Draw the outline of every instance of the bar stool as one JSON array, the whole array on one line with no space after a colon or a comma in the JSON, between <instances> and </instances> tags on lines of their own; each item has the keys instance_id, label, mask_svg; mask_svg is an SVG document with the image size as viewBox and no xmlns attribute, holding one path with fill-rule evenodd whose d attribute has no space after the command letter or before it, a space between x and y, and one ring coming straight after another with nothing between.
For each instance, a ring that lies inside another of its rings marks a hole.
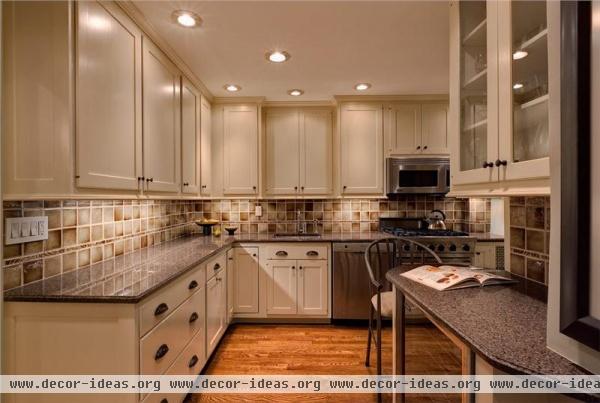
<instances>
[{"instance_id":1,"label":"bar stool","mask_svg":"<svg viewBox=\"0 0 600 403\"><path fill-rule=\"evenodd\" d=\"M381 336L382 318L392 318L394 301L393 291L386 291L387 281L384 276L388 270L400 266L410 269L426 264L442 264L441 260L437 254L426 246L409 238L391 237L378 240L370 243L365 252L365 260L370 280L369 285L371 297L369 315L369 330L365 364L366 368L370 366L371 343L373 338L377 351L377 375L382 375L381 350ZM374 326L374 314L375 316L375 329Z\"/></svg>"}]
</instances>

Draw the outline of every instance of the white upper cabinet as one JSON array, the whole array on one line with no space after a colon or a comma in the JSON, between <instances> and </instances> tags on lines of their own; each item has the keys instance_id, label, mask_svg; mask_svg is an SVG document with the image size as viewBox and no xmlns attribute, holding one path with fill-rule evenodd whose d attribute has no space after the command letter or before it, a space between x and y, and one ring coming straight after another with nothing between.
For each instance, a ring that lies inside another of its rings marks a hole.
<instances>
[{"instance_id":1,"label":"white upper cabinet","mask_svg":"<svg viewBox=\"0 0 600 403\"><path fill-rule=\"evenodd\" d=\"M76 93L76 133L77 183L78 187L137 190L141 187L142 165L142 112L141 108L142 80L141 61L142 43L141 32L129 18L116 6L97 2L78 2Z\"/></svg>"},{"instance_id":2,"label":"white upper cabinet","mask_svg":"<svg viewBox=\"0 0 600 403\"><path fill-rule=\"evenodd\" d=\"M266 193L272 195L293 195L297 194L299 190L300 142L299 119L299 112L295 109L279 109L266 112L265 129L266 127Z\"/></svg>"},{"instance_id":3,"label":"white upper cabinet","mask_svg":"<svg viewBox=\"0 0 600 403\"><path fill-rule=\"evenodd\" d=\"M277 108L266 113L266 193L270 195L326 195L332 193L332 115L330 109L299 109Z\"/></svg>"},{"instance_id":4,"label":"white upper cabinet","mask_svg":"<svg viewBox=\"0 0 600 403\"><path fill-rule=\"evenodd\" d=\"M166 56L162 51L146 38L143 39L143 144L144 174L147 191L178 192L180 185L180 141L181 137L180 128L180 74L178 69Z\"/></svg>"},{"instance_id":5,"label":"white upper cabinet","mask_svg":"<svg viewBox=\"0 0 600 403\"><path fill-rule=\"evenodd\" d=\"M258 191L258 111L256 105L225 105L223 109L223 193L227 195L256 195Z\"/></svg>"},{"instance_id":6,"label":"white upper cabinet","mask_svg":"<svg viewBox=\"0 0 600 403\"><path fill-rule=\"evenodd\" d=\"M201 195L208 196L211 194L212 184L211 176L212 178L212 157L211 159L212 152L211 148L212 144L211 106L204 96L201 100L201 142L200 151L201 159L200 157L201 167Z\"/></svg>"},{"instance_id":7,"label":"white upper cabinet","mask_svg":"<svg viewBox=\"0 0 600 403\"><path fill-rule=\"evenodd\" d=\"M499 194L549 192L549 171L548 100L551 93L548 84L548 36L550 31L547 22L546 1L465 1L450 3L450 105L449 120L451 157L452 191L459 195L462 189L469 192L494 191Z\"/></svg>"},{"instance_id":8,"label":"white upper cabinet","mask_svg":"<svg viewBox=\"0 0 600 403\"><path fill-rule=\"evenodd\" d=\"M340 127L341 139L341 178L342 194L383 194L383 104L342 104L341 109Z\"/></svg>"},{"instance_id":9,"label":"white upper cabinet","mask_svg":"<svg viewBox=\"0 0 600 403\"><path fill-rule=\"evenodd\" d=\"M301 111L300 119L300 190L303 195L327 195L332 193L332 162L333 158L332 139L333 132L332 125L332 114L331 110L308 110Z\"/></svg>"},{"instance_id":10,"label":"white upper cabinet","mask_svg":"<svg viewBox=\"0 0 600 403\"><path fill-rule=\"evenodd\" d=\"M386 142L387 152L391 154L411 154L418 153L421 148L421 104L416 104L397 103L388 106L386 133Z\"/></svg>"},{"instance_id":11,"label":"white upper cabinet","mask_svg":"<svg viewBox=\"0 0 600 403\"><path fill-rule=\"evenodd\" d=\"M187 194L198 194L200 187L200 172L199 168L200 156L200 113L201 95L191 83L186 79L182 77L181 92L181 161L182 165L181 178L182 185L181 192Z\"/></svg>"},{"instance_id":12,"label":"white upper cabinet","mask_svg":"<svg viewBox=\"0 0 600 403\"><path fill-rule=\"evenodd\" d=\"M3 57L2 86L2 125L3 149L2 161L3 169L3 197L21 200L25 197L70 194L73 186L73 152L71 102L72 85L70 52L72 43L71 21L74 2L2 2L3 33L2 44Z\"/></svg>"},{"instance_id":13,"label":"white upper cabinet","mask_svg":"<svg viewBox=\"0 0 600 403\"><path fill-rule=\"evenodd\" d=\"M421 127L421 150L423 154L449 154L447 135L447 105L441 103L439 104L423 104L421 107L422 122Z\"/></svg>"}]
</instances>

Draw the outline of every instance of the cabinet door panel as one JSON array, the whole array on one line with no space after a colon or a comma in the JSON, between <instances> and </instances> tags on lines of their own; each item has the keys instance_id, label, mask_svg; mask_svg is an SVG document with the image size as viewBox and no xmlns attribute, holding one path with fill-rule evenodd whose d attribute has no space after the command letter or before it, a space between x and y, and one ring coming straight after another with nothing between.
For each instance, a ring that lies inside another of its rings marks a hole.
<instances>
[{"instance_id":1,"label":"cabinet door panel","mask_svg":"<svg viewBox=\"0 0 600 403\"><path fill-rule=\"evenodd\" d=\"M300 151L299 128L299 116L297 110L288 110L284 111L277 111L266 113L266 193L276 195L284 194L291 195L295 195L299 189L299 157Z\"/></svg>"},{"instance_id":2,"label":"cabinet door panel","mask_svg":"<svg viewBox=\"0 0 600 403\"><path fill-rule=\"evenodd\" d=\"M447 133L447 104L424 104L422 107L422 125L421 148L422 152L426 154L448 154Z\"/></svg>"},{"instance_id":3,"label":"cabinet door panel","mask_svg":"<svg viewBox=\"0 0 600 403\"><path fill-rule=\"evenodd\" d=\"M219 273L206 283L206 328L207 358L213 352L225 330L226 324L226 294L225 289L226 285L225 276L226 271L223 268Z\"/></svg>"},{"instance_id":4,"label":"cabinet door panel","mask_svg":"<svg viewBox=\"0 0 600 403\"><path fill-rule=\"evenodd\" d=\"M226 255L227 259L226 265L227 275L227 323L230 323L233 316L234 310L234 282L235 260L235 250L233 249L228 250Z\"/></svg>"},{"instance_id":5,"label":"cabinet door panel","mask_svg":"<svg viewBox=\"0 0 600 403\"><path fill-rule=\"evenodd\" d=\"M383 166L382 105L378 104L372 105L348 105L342 107L341 118L341 178L342 192L346 194L378 194L383 193Z\"/></svg>"},{"instance_id":6,"label":"cabinet door panel","mask_svg":"<svg viewBox=\"0 0 600 403\"><path fill-rule=\"evenodd\" d=\"M300 189L303 194L310 195L326 195L332 193L332 162L333 158L332 143L332 118L331 111L318 111L306 110L301 114L300 123L301 148L300 155Z\"/></svg>"},{"instance_id":7,"label":"cabinet door panel","mask_svg":"<svg viewBox=\"0 0 600 403\"><path fill-rule=\"evenodd\" d=\"M212 153L211 149L212 145L211 104L203 97L202 97L201 104L201 145L200 149L201 155L201 194L208 197L211 193L212 187L212 171L211 167L212 161L211 157Z\"/></svg>"},{"instance_id":8,"label":"cabinet door panel","mask_svg":"<svg viewBox=\"0 0 600 403\"><path fill-rule=\"evenodd\" d=\"M258 159L257 107L253 106L225 106L223 116L224 138L223 136L224 157L223 180L224 194L256 194L258 189L257 179Z\"/></svg>"},{"instance_id":9,"label":"cabinet door panel","mask_svg":"<svg viewBox=\"0 0 600 403\"><path fill-rule=\"evenodd\" d=\"M142 129L141 96L142 87L141 76L141 33L131 20L117 7L97 2L78 2L76 97L76 109L77 185L81 187L118 189L138 189L138 178L142 171Z\"/></svg>"},{"instance_id":10,"label":"cabinet door panel","mask_svg":"<svg viewBox=\"0 0 600 403\"><path fill-rule=\"evenodd\" d=\"M143 103L144 131L143 135L144 177L153 181L147 182L147 191L179 192L180 174L180 75L176 67L157 47L144 37L143 44Z\"/></svg>"},{"instance_id":11,"label":"cabinet door panel","mask_svg":"<svg viewBox=\"0 0 600 403\"><path fill-rule=\"evenodd\" d=\"M298 281L297 294L298 314L309 315L324 315L328 313L328 288L327 261L301 260L298 263Z\"/></svg>"},{"instance_id":12,"label":"cabinet door panel","mask_svg":"<svg viewBox=\"0 0 600 403\"><path fill-rule=\"evenodd\" d=\"M190 82L182 77L181 92L181 155L182 171L181 176L182 187L181 189L183 193L192 194L198 194L200 186L199 166L200 158L200 106L201 98L200 94Z\"/></svg>"},{"instance_id":13,"label":"cabinet door panel","mask_svg":"<svg viewBox=\"0 0 600 403\"><path fill-rule=\"evenodd\" d=\"M249 248L235 247L235 263L233 291L234 295L234 313L257 313L259 309L259 277L258 252L258 248Z\"/></svg>"},{"instance_id":14,"label":"cabinet door panel","mask_svg":"<svg viewBox=\"0 0 600 403\"><path fill-rule=\"evenodd\" d=\"M296 314L297 310L297 299L296 295L297 283L297 272L296 261L290 260L272 260L267 263L268 267L267 294L267 314Z\"/></svg>"},{"instance_id":15,"label":"cabinet door panel","mask_svg":"<svg viewBox=\"0 0 600 403\"><path fill-rule=\"evenodd\" d=\"M388 152L392 154L413 154L421 151L421 106L418 104L393 104L388 109L388 132L387 134Z\"/></svg>"}]
</instances>

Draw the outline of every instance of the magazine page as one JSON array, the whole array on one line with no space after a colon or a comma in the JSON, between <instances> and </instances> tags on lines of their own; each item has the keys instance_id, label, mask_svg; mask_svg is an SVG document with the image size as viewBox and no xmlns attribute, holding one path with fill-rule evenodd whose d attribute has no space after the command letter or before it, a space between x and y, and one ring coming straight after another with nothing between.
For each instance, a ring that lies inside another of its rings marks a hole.
<instances>
[{"instance_id":1,"label":"magazine page","mask_svg":"<svg viewBox=\"0 0 600 403\"><path fill-rule=\"evenodd\" d=\"M450 288L459 284L464 284L471 281L473 287L479 285L479 281L475 277L476 273L466 268L450 266L443 266L437 267L426 265L424 265L404 273L402 273L402 276L423 284L438 290L445 290Z\"/></svg>"}]
</instances>

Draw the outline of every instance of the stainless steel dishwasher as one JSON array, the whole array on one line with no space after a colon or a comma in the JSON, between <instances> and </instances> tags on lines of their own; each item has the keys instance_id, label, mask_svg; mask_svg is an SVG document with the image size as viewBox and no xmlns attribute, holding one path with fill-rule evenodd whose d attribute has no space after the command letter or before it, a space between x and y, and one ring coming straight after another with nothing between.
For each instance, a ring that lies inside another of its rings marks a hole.
<instances>
[{"instance_id":1,"label":"stainless steel dishwasher","mask_svg":"<svg viewBox=\"0 0 600 403\"><path fill-rule=\"evenodd\" d=\"M333 243L333 271L332 275L333 279L332 293L333 317L334 320L361 320L368 319L370 302L369 278L364 257L364 253L370 242L351 242L349 243ZM386 280L385 285L385 290L392 290L390 285Z\"/></svg>"}]
</instances>

